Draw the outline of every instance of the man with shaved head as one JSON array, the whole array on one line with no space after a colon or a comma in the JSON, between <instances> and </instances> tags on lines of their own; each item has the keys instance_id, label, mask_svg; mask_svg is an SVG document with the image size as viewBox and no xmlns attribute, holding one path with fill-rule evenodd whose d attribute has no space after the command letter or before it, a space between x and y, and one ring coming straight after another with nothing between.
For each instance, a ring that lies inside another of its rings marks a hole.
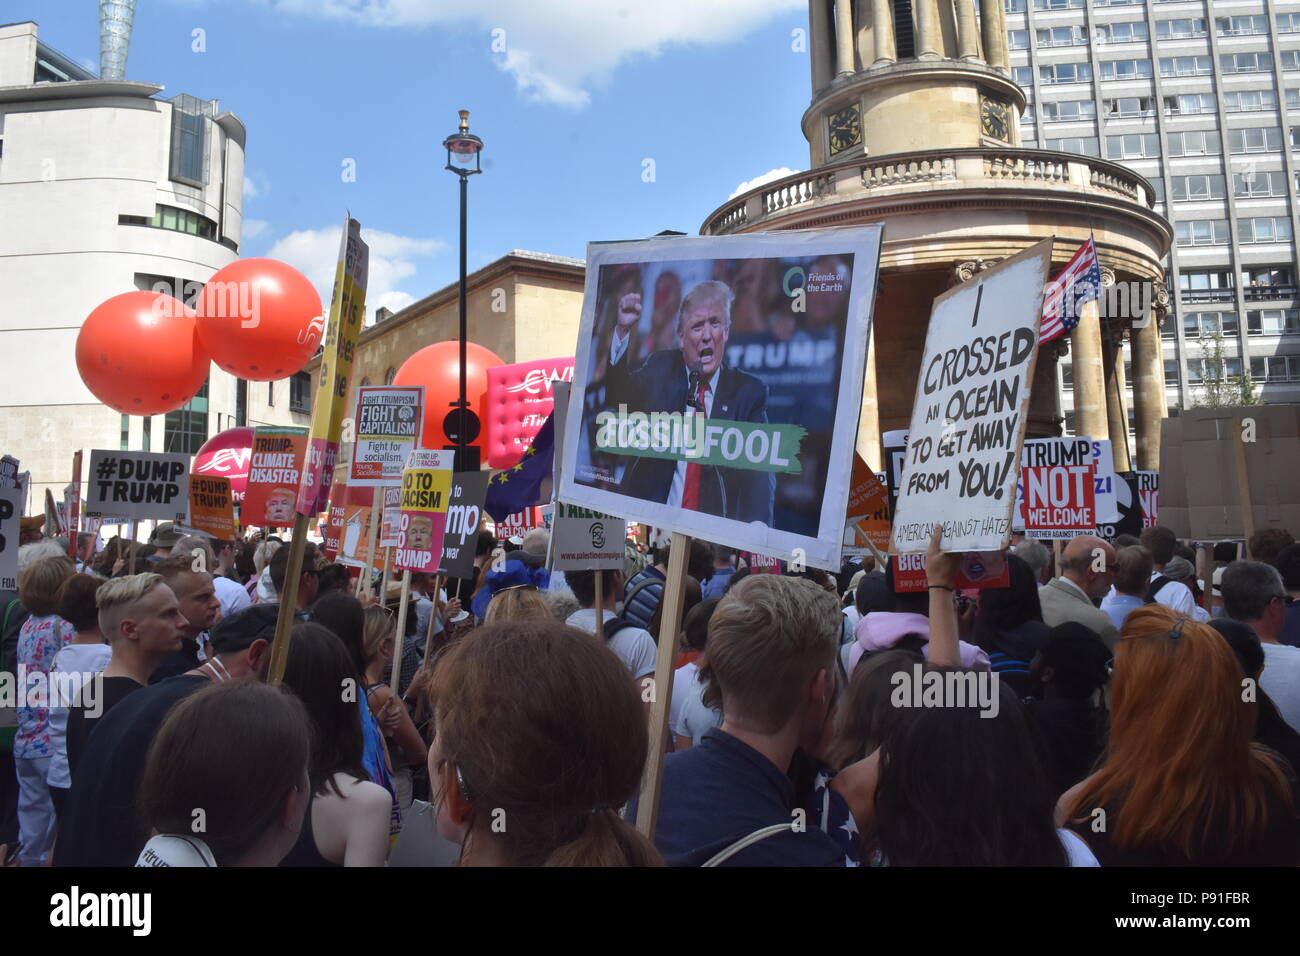
<instances>
[{"instance_id":1,"label":"man with shaved head","mask_svg":"<svg viewBox=\"0 0 1300 956\"><path fill-rule=\"evenodd\" d=\"M1097 602L1110 590L1117 569L1116 552L1110 544L1093 535L1081 535L1071 540L1064 548L1061 563L1061 576L1042 586L1039 591L1043 620L1050 628L1071 621L1079 623L1094 631L1112 650L1118 638L1118 631L1107 613L1099 609Z\"/></svg>"}]
</instances>

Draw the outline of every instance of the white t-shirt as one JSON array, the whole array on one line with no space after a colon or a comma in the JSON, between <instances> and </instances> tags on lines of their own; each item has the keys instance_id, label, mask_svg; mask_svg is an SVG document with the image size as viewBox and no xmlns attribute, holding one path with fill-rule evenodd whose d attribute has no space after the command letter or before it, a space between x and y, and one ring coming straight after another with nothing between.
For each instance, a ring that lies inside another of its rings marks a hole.
<instances>
[{"instance_id":1,"label":"white t-shirt","mask_svg":"<svg viewBox=\"0 0 1300 956\"><path fill-rule=\"evenodd\" d=\"M692 661L677 669L675 673L669 710L668 727L675 732L679 716L690 685L695 681L695 676L698 671L698 665Z\"/></svg>"},{"instance_id":2,"label":"white t-shirt","mask_svg":"<svg viewBox=\"0 0 1300 956\"><path fill-rule=\"evenodd\" d=\"M692 739L692 745L699 745L701 738L707 730L721 726L723 716L721 712L705 705L703 701L704 684L697 668L690 676L689 685L684 681L684 694L681 709L677 718L671 725L673 733Z\"/></svg>"},{"instance_id":3,"label":"white t-shirt","mask_svg":"<svg viewBox=\"0 0 1300 956\"><path fill-rule=\"evenodd\" d=\"M1279 644L1261 643L1265 659L1264 668L1259 680L1260 686L1275 703L1283 718L1293 729L1300 731L1300 648Z\"/></svg>"},{"instance_id":4,"label":"white t-shirt","mask_svg":"<svg viewBox=\"0 0 1300 956\"><path fill-rule=\"evenodd\" d=\"M252 600L246 588L238 583L222 575L213 575L213 582L216 596L220 605L222 617L228 617L239 611L252 605Z\"/></svg>"},{"instance_id":5,"label":"white t-shirt","mask_svg":"<svg viewBox=\"0 0 1300 956\"><path fill-rule=\"evenodd\" d=\"M160 834L154 836L146 843L137 860L135 867L216 867L217 863L206 843L196 837L185 835Z\"/></svg>"},{"instance_id":6,"label":"white t-shirt","mask_svg":"<svg viewBox=\"0 0 1300 956\"><path fill-rule=\"evenodd\" d=\"M51 691L57 690L57 698L52 692L49 720L51 762L47 773L47 785L67 789L71 786L66 743L66 735L70 704L75 700L82 686L107 666L111 657L111 647L106 644L68 644L58 651L51 664Z\"/></svg>"},{"instance_id":7,"label":"white t-shirt","mask_svg":"<svg viewBox=\"0 0 1300 956\"><path fill-rule=\"evenodd\" d=\"M635 679L654 674L657 650L653 637L646 630L635 627L625 627L607 640L607 646L622 659ZM567 625L596 634L596 612L594 608L583 608L571 615L566 621Z\"/></svg>"}]
</instances>

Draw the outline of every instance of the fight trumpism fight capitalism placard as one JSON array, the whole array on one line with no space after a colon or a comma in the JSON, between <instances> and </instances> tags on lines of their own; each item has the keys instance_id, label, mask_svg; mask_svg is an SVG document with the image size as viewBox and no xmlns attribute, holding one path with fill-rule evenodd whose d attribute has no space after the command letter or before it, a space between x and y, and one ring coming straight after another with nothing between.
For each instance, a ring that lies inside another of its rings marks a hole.
<instances>
[{"instance_id":1,"label":"fight trumpism fight capitalism placard","mask_svg":"<svg viewBox=\"0 0 1300 956\"><path fill-rule=\"evenodd\" d=\"M811 566L839 569L883 227L869 226L730 237L676 237L589 245L584 302L562 448L563 471L557 499L611 515L736 548L800 560Z\"/></svg>"},{"instance_id":2,"label":"fight trumpism fight capitalism placard","mask_svg":"<svg viewBox=\"0 0 1300 956\"><path fill-rule=\"evenodd\" d=\"M92 450L87 485L87 516L91 518L112 518L119 521L153 519L185 523L189 508L189 455L126 451Z\"/></svg>"},{"instance_id":3,"label":"fight trumpism fight capitalism placard","mask_svg":"<svg viewBox=\"0 0 1300 956\"><path fill-rule=\"evenodd\" d=\"M443 543L451 492L454 451L418 449L413 451L402 474L401 516L398 545L394 553L393 567L397 569L431 573L436 572L441 562Z\"/></svg>"},{"instance_id":4,"label":"fight trumpism fight capitalism placard","mask_svg":"<svg viewBox=\"0 0 1300 956\"><path fill-rule=\"evenodd\" d=\"M423 386L409 387L360 387L358 391L355 425L356 439L352 454L348 483L350 487L380 487L398 484L404 466L417 441L423 418Z\"/></svg>"},{"instance_id":5,"label":"fight trumpism fight capitalism placard","mask_svg":"<svg viewBox=\"0 0 1300 956\"><path fill-rule=\"evenodd\" d=\"M914 401L892 529L891 552L901 554L926 551L935 523L943 525L942 551L997 551L1008 543L1016 497L1017 464L1024 437L1030 391L1037 355L1042 303L1053 241L1045 240L942 295L934 300Z\"/></svg>"},{"instance_id":6,"label":"fight trumpism fight capitalism placard","mask_svg":"<svg viewBox=\"0 0 1300 956\"><path fill-rule=\"evenodd\" d=\"M245 497L241 507L241 521L244 526L284 527L293 525L295 520L294 506L299 487L308 441L307 429L294 427L258 427L254 432Z\"/></svg>"},{"instance_id":7,"label":"fight trumpism fight capitalism placard","mask_svg":"<svg viewBox=\"0 0 1300 956\"><path fill-rule=\"evenodd\" d=\"M296 498L296 513L305 516L317 514L326 508L338 451L346 395L349 387L356 346L365 312L365 298L368 276L368 246L360 237L360 222L349 217L345 222L336 272L317 389L314 400L309 440L306 447L306 460ZM245 524L254 523L246 517Z\"/></svg>"}]
</instances>

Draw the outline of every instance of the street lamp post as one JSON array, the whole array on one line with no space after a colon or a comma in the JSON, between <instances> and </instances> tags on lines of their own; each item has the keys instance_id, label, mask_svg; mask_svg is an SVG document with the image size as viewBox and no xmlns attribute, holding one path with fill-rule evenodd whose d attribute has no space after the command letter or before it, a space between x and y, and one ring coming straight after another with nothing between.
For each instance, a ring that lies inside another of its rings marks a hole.
<instances>
[{"instance_id":1,"label":"street lamp post","mask_svg":"<svg viewBox=\"0 0 1300 956\"><path fill-rule=\"evenodd\" d=\"M467 186L469 176L480 173L480 154L484 145L482 140L469 132L468 123L469 110L459 110L459 129L443 141L448 154L446 169L458 175L460 184L459 334L459 396L444 421L444 432L453 443L456 471L478 471L480 466L478 448L470 445L478 436L481 425L467 398Z\"/></svg>"}]
</instances>

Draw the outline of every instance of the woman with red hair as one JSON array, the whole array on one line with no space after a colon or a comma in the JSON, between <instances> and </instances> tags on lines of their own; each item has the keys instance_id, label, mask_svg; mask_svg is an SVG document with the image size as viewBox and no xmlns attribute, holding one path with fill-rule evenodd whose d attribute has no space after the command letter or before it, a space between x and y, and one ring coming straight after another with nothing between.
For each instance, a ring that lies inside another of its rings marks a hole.
<instances>
[{"instance_id":1,"label":"woman with red hair","mask_svg":"<svg viewBox=\"0 0 1300 956\"><path fill-rule=\"evenodd\" d=\"M1207 625L1180 616L1160 604L1148 604L1129 613L1115 650L1111 697L1109 746L1100 768L1064 794L1058 803L1058 824L1068 826L1086 840L1103 866L1294 866L1300 863L1300 820L1296 815L1290 770L1275 752L1252 742L1258 713L1252 681L1244 679L1229 644Z\"/></svg>"}]
</instances>

